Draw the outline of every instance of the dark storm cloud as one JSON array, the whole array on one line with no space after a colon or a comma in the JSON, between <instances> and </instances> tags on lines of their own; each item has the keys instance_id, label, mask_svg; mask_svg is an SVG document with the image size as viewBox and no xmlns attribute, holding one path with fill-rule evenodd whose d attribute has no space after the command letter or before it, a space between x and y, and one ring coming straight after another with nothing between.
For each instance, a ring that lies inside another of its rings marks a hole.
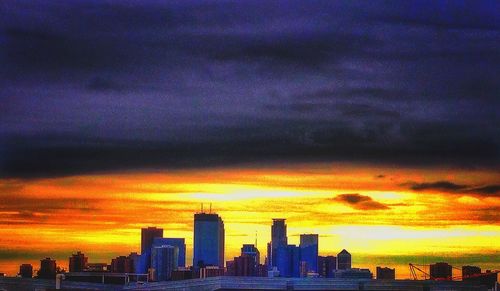
<instances>
[{"instance_id":1,"label":"dark storm cloud","mask_svg":"<svg viewBox=\"0 0 500 291\"><path fill-rule=\"evenodd\" d=\"M353 194L340 194L330 200L334 201L344 203L355 209L362 210L381 210L390 209L386 204L381 203L374 200L370 197L355 193Z\"/></svg>"},{"instance_id":2,"label":"dark storm cloud","mask_svg":"<svg viewBox=\"0 0 500 291\"><path fill-rule=\"evenodd\" d=\"M465 167L497 167L499 162L498 95L499 90L500 34L499 16L493 12L498 3L485 1L478 5L465 5L442 1L393 3L381 1L360 2L346 1L257 1L235 2L203 1L138 2L122 1L76 1L61 3L25 1L0 5L0 175L4 177L38 177L146 169L223 166L237 164L306 161L348 161L423 166L446 165Z\"/></svg>"},{"instance_id":3,"label":"dark storm cloud","mask_svg":"<svg viewBox=\"0 0 500 291\"><path fill-rule=\"evenodd\" d=\"M500 185L492 184L494 185L488 185L476 186L472 185L458 184L448 181L438 181L434 182L430 182L420 183L410 182L402 184L401 186L409 187L409 189L416 191L439 191L451 193L462 194L469 194L487 197L491 196L492 197L498 196L500 189Z\"/></svg>"}]
</instances>

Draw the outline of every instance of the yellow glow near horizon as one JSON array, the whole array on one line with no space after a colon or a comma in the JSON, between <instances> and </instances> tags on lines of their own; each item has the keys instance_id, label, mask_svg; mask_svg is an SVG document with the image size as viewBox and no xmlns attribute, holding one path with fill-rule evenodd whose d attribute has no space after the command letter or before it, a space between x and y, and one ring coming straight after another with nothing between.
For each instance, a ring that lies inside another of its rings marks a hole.
<instances>
[{"instance_id":1,"label":"yellow glow near horizon","mask_svg":"<svg viewBox=\"0 0 500 291\"><path fill-rule=\"evenodd\" d=\"M428 182L452 179L455 183L469 185L491 185L499 180L499 173L483 170L432 169L398 169L369 166L336 164L318 164L281 168L250 168L216 169L147 173L110 174L31 180L0 180L2 204L0 211L0 248L4 249L2 262L10 259L9 254L16 250L30 252L34 250L49 255L53 249L70 252L81 250L100 258L139 250L141 227L156 225L165 229L165 236L186 238L189 265L192 243L193 213L199 210L200 203L213 202L213 210L223 217L226 229L226 259L236 256L242 243L253 243L257 232L262 259L265 255L265 245L270 239L271 218L282 217L287 219L289 241L298 245L300 233L318 233L320 237L320 254L335 254L344 247L355 254L367 255L453 254L494 253L491 264L497 264L500 250L500 197L492 195L488 196L471 193L448 193L436 190L416 192L409 189L409 182Z\"/></svg>"}]
</instances>

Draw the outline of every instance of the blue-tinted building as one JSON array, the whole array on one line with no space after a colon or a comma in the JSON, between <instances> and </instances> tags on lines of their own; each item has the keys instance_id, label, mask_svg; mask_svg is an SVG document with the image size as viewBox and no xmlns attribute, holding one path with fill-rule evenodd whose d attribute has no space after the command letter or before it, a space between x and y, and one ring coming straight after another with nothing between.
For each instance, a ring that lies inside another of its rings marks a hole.
<instances>
[{"instance_id":1,"label":"blue-tinted building","mask_svg":"<svg viewBox=\"0 0 500 291\"><path fill-rule=\"evenodd\" d=\"M185 239L183 238L157 238L159 237L153 239L153 246L169 245L178 247L179 251L177 266L178 267L185 267L186 255L186 250Z\"/></svg>"},{"instance_id":2,"label":"blue-tinted building","mask_svg":"<svg viewBox=\"0 0 500 291\"><path fill-rule=\"evenodd\" d=\"M277 267L281 277L300 277L300 247L293 245L289 245L278 248L276 254L276 261Z\"/></svg>"},{"instance_id":3,"label":"blue-tinted building","mask_svg":"<svg viewBox=\"0 0 500 291\"><path fill-rule=\"evenodd\" d=\"M154 277L158 281L163 281L170 280L172 272L177 268L178 257L179 251L178 247L174 246L166 245L160 246L153 246L151 249L151 266L155 271L156 276Z\"/></svg>"},{"instance_id":4,"label":"blue-tinted building","mask_svg":"<svg viewBox=\"0 0 500 291\"><path fill-rule=\"evenodd\" d=\"M271 230L271 254L268 253L269 269L272 269L272 267L277 266L278 257L278 249L287 246L288 242L287 237L287 227L284 219L273 219L273 222Z\"/></svg>"},{"instance_id":5,"label":"blue-tinted building","mask_svg":"<svg viewBox=\"0 0 500 291\"><path fill-rule=\"evenodd\" d=\"M217 266L223 268L224 266L224 241L225 237L224 224L221 218L216 214L198 213L194 215L194 230L193 267L212 266Z\"/></svg>"},{"instance_id":6,"label":"blue-tinted building","mask_svg":"<svg viewBox=\"0 0 500 291\"><path fill-rule=\"evenodd\" d=\"M142 273L146 273L148 269L151 265L150 266L151 256L151 249L153 242L154 238L159 237L163 237L163 228L149 227L147 228L142 228L141 231L141 255L145 256L144 261L145 259L145 263L142 267L141 265L142 270L138 270Z\"/></svg>"},{"instance_id":7,"label":"blue-tinted building","mask_svg":"<svg viewBox=\"0 0 500 291\"><path fill-rule=\"evenodd\" d=\"M318 273L318 234L300 234L300 245L301 261L305 261L307 269L306 272L311 272Z\"/></svg>"}]
</instances>

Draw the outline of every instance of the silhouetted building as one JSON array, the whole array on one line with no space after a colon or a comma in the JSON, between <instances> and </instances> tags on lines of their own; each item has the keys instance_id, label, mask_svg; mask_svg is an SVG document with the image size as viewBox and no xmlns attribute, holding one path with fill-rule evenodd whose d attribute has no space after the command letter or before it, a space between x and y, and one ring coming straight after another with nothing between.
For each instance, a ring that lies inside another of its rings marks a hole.
<instances>
[{"instance_id":1,"label":"silhouetted building","mask_svg":"<svg viewBox=\"0 0 500 291\"><path fill-rule=\"evenodd\" d=\"M151 253L151 267L154 271L156 275L153 280L159 281L163 281L170 280L172 272L177 268L179 250L177 246L165 245L160 246L153 246Z\"/></svg>"},{"instance_id":2,"label":"silhouetted building","mask_svg":"<svg viewBox=\"0 0 500 291\"><path fill-rule=\"evenodd\" d=\"M110 271L114 273L135 273L134 266L134 262L130 257L126 256L120 256L113 259L112 259L110 267Z\"/></svg>"},{"instance_id":3,"label":"silhouetted building","mask_svg":"<svg viewBox=\"0 0 500 291\"><path fill-rule=\"evenodd\" d=\"M270 260L269 267L277 266L278 257L277 259L278 252L278 248L286 247L288 243L287 236L287 227L285 221L287 219L273 219L273 223L271 229L271 254L268 254L268 260Z\"/></svg>"},{"instance_id":4,"label":"silhouetted building","mask_svg":"<svg viewBox=\"0 0 500 291\"><path fill-rule=\"evenodd\" d=\"M44 279L55 279L56 271L56 261L51 259L47 257L47 258L44 259L40 261L40 268L38 272L38 277Z\"/></svg>"},{"instance_id":5,"label":"silhouetted building","mask_svg":"<svg viewBox=\"0 0 500 291\"><path fill-rule=\"evenodd\" d=\"M430 267L430 276L435 279L441 279L452 280L452 266L447 263L443 262L437 262L439 263L431 264Z\"/></svg>"},{"instance_id":6,"label":"silhouetted building","mask_svg":"<svg viewBox=\"0 0 500 291\"><path fill-rule=\"evenodd\" d=\"M224 224L221 218L216 214L198 213L194 215L194 244L193 265L194 267L213 266L224 267L224 241L225 237Z\"/></svg>"},{"instance_id":7,"label":"silhouetted building","mask_svg":"<svg viewBox=\"0 0 500 291\"><path fill-rule=\"evenodd\" d=\"M140 256L137 252L133 252L128 255L128 260L129 258L131 265L132 263L132 269L134 273L139 273L139 270L141 270L141 254Z\"/></svg>"},{"instance_id":8,"label":"silhouetted building","mask_svg":"<svg viewBox=\"0 0 500 291\"><path fill-rule=\"evenodd\" d=\"M88 258L82 253L79 250L77 253L72 255L69 259L69 272L83 272L87 267L88 262Z\"/></svg>"},{"instance_id":9,"label":"silhouetted building","mask_svg":"<svg viewBox=\"0 0 500 291\"><path fill-rule=\"evenodd\" d=\"M234 275L237 276L254 276L256 272L255 268L256 268L254 257L247 255L242 255L234 258Z\"/></svg>"},{"instance_id":10,"label":"silhouetted building","mask_svg":"<svg viewBox=\"0 0 500 291\"><path fill-rule=\"evenodd\" d=\"M186 257L186 250L185 239L183 238L154 238L153 242L153 246L169 245L178 247L179 252L178 257L177 267L185 267Z\"/></svg>"},{"instance_id":11,"label":"silhouetted building","mask_svg":"<svg viewBox=\"0 0 500 291\"><path fill-rule=\"evenodd\" d=\"M254 262L256 266L260 264L260 253L258 249L256 248L254 244L243 244L242 248L241 249L241 255L246 255L252 257Z\"/></svg>"},{"instance_id":12,"label":"silhouetted building","mask_svg":"<svg viewBox=\"0 0 500 291\"><path fill-rule=\"evenodd\" d=\"M318 273L318 234L300 234L300 251L301 259L299 260L306 262L305 270L303 271L307 274L309 272Z\"/></svg>"},{"instance_id":13,"label":"silhouetted building","mask_svg":"<svg viewBox=\"0 0 500 291\"><path fill-rule=\"evenodd\" d=\"M462 276L463 280L470 277L474 277L473 275L481 274L481 268L476 266L462 266Z\"/></svg>"},{"instance_id":14,"label":"silhouetted building","mask_svg":"<svg viewBox=\"0 0 500 291\"><path fill-rule=\"evenodd\" d=\"M333 271L335 271L337 267L337 261L335 256L318 256L318 272L319 276L326 278L330 278L333 277Z\"/></svg>"},{"instance_id":15,"label":"silhouetted building","mask_svg":"<svg viewBox=\"0 0 500 291\"><path fill-rule=\"evenodd\" d=\"M337 254L337 270L343 270L350 269L351 267L351 255L347 250L343 249L340 253Z\"/></svg>"},{"instance_id":16,"label":"silhouetted building","mask_svg":"<svg viewBox=\"0 0 500 291\"><path fill-rule=\"evenodd\" d=\"M293 245L289 245L282 247L277 248L277 267L281 277L300 277L300 247Z\"/></svg>"},{"instance_id":17,"label":"silhouetted building","mask_svg":"<svg viewBox=\"0 0 500 291\"><path fill-rule=\"evenodd\" d=\"M150 267L151 257L151 249L153 245L154 238L159 238L163 237L163 228L149 227L147 228L141 228L141 255L144 255L143 261L146 263L143 266L141 263L141 268L140 273L146 273Z\"/></svg>"},{"instance_id":18,"label":"silhouetted building","mask_svg":"<svg viewBox=\"0 0 500 291\"><path fill-rule=\"evenodd\" d=\"M256 274L256 276L261 277L267 277L268 275L268 270L267 265L263 264L259 264L257 267Z\"/></svg>"},{"instance_id":19,"label":"silhouetted building","mask_svg":"<svg viewBox=\"0 0 500 291\"><path fill-rule=\"evenodd\" d=\"M31 264L22 264L21 266L20 264L20 268L19 275L23 278L32 278L33 276L33 268Z\"/></svg>"},{"instance_id":20,"label":"silhouetted building","mask_svg":"<svg viewBox=\"0 0 500 291\"><path fill-rule=\"evenodd\" d=\"M172 281L185 280L192 279L193 277L193 271L190 269L183 267L181 267L176 270L172 271L171 275L171 279Z\"/></svg>"},{"instance_id":21,"label":"silhouetted building","mask_svg":"<svg viewBox=\"0 0 500 291\"><path fill-rule=\"evenodd\" d=\"M340 279L371 279L373 278L373 274L371 273L369 269L351 268L349 269L345 269L337 270L333 271L333 278Z\"/></svg>"},{"instance_id":22,"label":"silhouetted building","mask_svg":"<svg viewBox=\"0 0 500 291\"><path fill-rule=\"evenodd\" d=\"M382 268L382 267L377 266L376 271L376 279L379 280L395 280L395 270L393 267L393 269L386 267Z\"/></svg>"}]
</instances>

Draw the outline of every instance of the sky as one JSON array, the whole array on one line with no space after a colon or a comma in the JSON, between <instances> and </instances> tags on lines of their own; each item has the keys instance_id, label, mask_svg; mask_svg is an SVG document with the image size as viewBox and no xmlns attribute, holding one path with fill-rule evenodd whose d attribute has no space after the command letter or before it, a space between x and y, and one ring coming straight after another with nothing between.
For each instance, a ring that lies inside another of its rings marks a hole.
<instances>
[{"instance_id":1,"label":"sky","mask_svg":"<svg viewBox=\"0 0 500 291\"><path fill-rule=\"evenodd\" d=\"M287 217L290 240L297 244L299 233L320 233L320 254L335 254L345 247L352 252L354 264L371 266L383 261L387 266L444 259L500 270L500 115L500 4L496 1L57 1L13 1L0 2L0 271L14 272L20 261L36 261L45 256L56 257L63 266L71 253L81 249L93 262L139 250L140 228L152 225L165 227L165 233L186 238L190 249L193 214L202 202L210 202L224 220L228 237L226 259L236 255L241 244L254 242L256 231L262 255L270 235L271 218Z\"/></svg>"}]
</instances>

